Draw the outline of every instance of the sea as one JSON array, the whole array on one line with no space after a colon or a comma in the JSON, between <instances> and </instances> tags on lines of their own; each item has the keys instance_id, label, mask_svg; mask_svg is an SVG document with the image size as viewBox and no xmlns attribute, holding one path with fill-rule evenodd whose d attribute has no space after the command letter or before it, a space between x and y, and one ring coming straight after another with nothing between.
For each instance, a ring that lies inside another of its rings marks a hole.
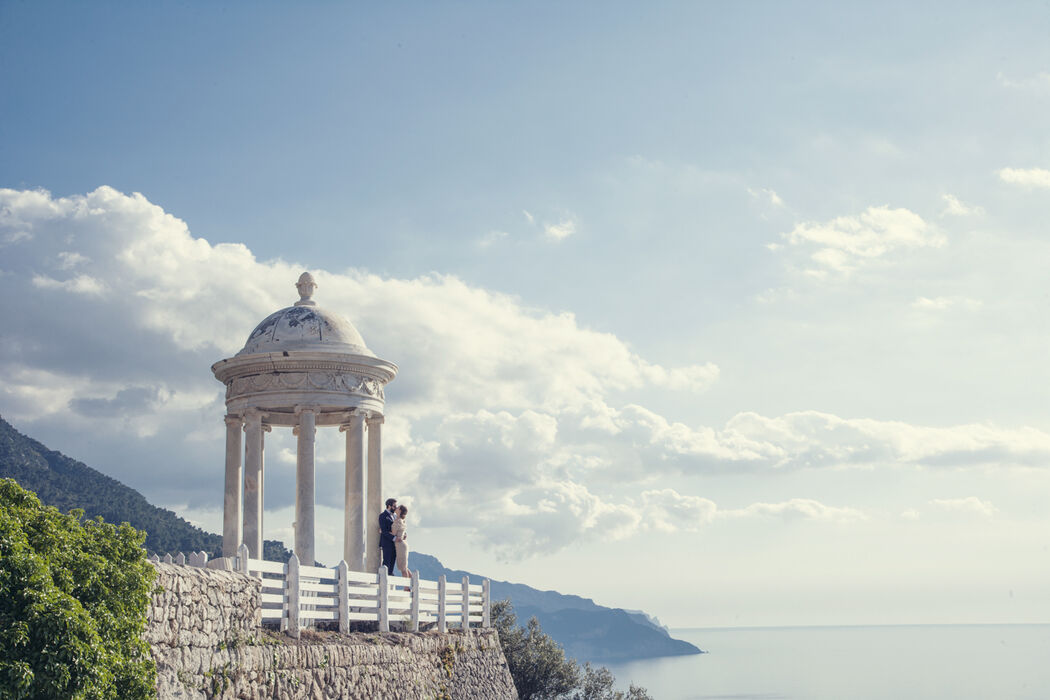
<instances>
[{"instance_id":1,"label":"sea","mask_svg":"<svg viewBox=\"0 0 1050 700\"><path fill-rule=\"evenodd\" d=\"M625 690L630 682L643 687L657 700L1050 700L1050 624L1023 625L939 625L672 629L671 636L691 642L708 653L697 655L643 660L607 665L617 678L617 687Z\"/></svg>"}]
</instances>

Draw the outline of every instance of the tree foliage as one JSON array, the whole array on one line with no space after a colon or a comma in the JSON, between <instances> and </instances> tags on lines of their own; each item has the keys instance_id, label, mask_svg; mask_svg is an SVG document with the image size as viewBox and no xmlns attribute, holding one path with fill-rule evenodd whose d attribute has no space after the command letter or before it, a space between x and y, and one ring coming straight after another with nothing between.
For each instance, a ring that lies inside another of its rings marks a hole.
<instances>
[{"instance_id":1,"label":"tree foliage","mask_svg":"<svg viewBox=\"0 0 1050 700\"><path fill-rule=\"evenodd\" d=\"M615 678L606 667L592 668L589 663L581 669L574 659L566 659L564 651L556 642L543 632L536 618L532 617L525 627L519 626L510 599L493 602L491 614L493 625L497 630L505 657L519 695L522 700L652 700L645 689L632 685L627 693L614 690Z\"/></svg>"},{"instance_id":2,"label":"tree foliage","mask_svg":"<svg viewBox=\"0 0 1050 700\"><path fill-rule=\"evenodd\" d=\"M594 668L587 662L583 670L578 688L571 696L571 700L653 700L645 688L630 684L628 691L618 691L614 690L615 678L611 671L605 667Z\"/></svg>"},{"instance_id":3,"label":"tree foliage","mask_svg":"<svg viewBox=\"0 0 1050 700\"><path fill-rule=\"evenodd\" d=\"M0 479L0 698L138 699L155 697L156 670L147 644L141 638L156 570L145 559L144 535L125 523L118 527L98 519L81 522L82 511L74 510L65 515L53 507L42 505L37 497L10 479Z\"/></svg>"}]
</instances>

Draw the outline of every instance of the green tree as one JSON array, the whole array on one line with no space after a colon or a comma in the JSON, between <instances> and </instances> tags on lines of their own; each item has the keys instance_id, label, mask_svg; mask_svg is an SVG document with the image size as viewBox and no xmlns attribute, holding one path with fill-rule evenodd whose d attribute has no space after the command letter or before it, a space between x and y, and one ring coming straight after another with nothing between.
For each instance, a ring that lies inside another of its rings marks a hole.
<instances>
[{"instance_id":1,"label":"green tree","mask_svg":"<svg viewBox=\"0 0 1050 700\"><path fill-rule=\"evenodd\" d=\"M493 625L497 630L510 672L521 700L551 700L564 696L577 687L580 681L579 668L574 660L566 659L563 648L543 632L535 616L529 620L526 628L517 625L517 619L509 600L493 602L491 614Z\"/></svg>"},{"instance_id":2,"label":"green tree","mask_svg":"<svg viewBox=\"0 0 1050 700\"><path fill-rule=\"evenodd\" d=\"M574 659L566 659L563 648L542 631L538 620L534 617L529 620L526 627L519 626L510 599L492 603L491 617L493 626L497 631L510 672L521 700L554 700L562 697L568 700L652 700L645 689L632 685L626 693L614 690L615 677L606 667L592 668L589 663L581 670Z\"/></svg>"},{"instance_id":3,"label":"green tree","mask_svg":"<svg viewBox=\"0 0 1050 700\"><path fill-rule=\"evenodd\" d=\"M630 684L628 692L614 690L615 677L607 667L593 668L588 662L584 667L578 688L572 695L572 700L653 700L645 688Z\"/></svg>"},{"instance_id":4,"label":"green tree","mask_svg":"<svg viewBox=\"0 0 1050 700\"><path fill-rule=\"evenodd\" d=\"M0 480L0 698L37 699L134 699L155 697L156 671L148 646L141 638L156 570L145 560L144 535L125 523L117 527L98 519L81 522L82 511L74 510L67 514L41 504L38 498L9 478Z\"/></svg>"}]
</instances>

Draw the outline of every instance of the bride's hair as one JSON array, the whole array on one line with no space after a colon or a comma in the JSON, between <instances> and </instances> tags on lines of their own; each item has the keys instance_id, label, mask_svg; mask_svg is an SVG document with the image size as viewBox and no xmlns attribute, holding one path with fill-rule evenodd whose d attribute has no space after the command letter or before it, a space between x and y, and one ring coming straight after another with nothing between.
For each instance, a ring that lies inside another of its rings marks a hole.
<instances>
[{"instance_id":1,"label":"bride's hair","mask_svg":"<svg viewBox=\"0 0 1050 700\"><path fill-rule=\"evenodd\" d=\"M400 515L402 518L406 516L408 512L408 508L404 505L400 505L399 507L398 505L398 511Z\"/></svg>"}]
</instances>

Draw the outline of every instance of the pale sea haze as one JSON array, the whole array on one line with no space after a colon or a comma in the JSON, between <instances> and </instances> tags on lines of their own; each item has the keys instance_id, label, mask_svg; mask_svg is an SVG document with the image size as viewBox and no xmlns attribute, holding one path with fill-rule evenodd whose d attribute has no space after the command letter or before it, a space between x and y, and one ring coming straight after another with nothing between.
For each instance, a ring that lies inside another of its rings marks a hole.
<instances>
[{"instance_id":1,"label":"pale sea haze","mask_svg":"<svg viewBox=\"0 0 1050 700\"><path fill-rule=\"evenodd\" d=\"M676 629L671 635L692 642L709 653L698 655L631 662L610 666L622 688L630 682L645 687L656 700L975 700L1050 700L1050 624L1026 625L935 625Z\"/></svg>"}]
</instances>

